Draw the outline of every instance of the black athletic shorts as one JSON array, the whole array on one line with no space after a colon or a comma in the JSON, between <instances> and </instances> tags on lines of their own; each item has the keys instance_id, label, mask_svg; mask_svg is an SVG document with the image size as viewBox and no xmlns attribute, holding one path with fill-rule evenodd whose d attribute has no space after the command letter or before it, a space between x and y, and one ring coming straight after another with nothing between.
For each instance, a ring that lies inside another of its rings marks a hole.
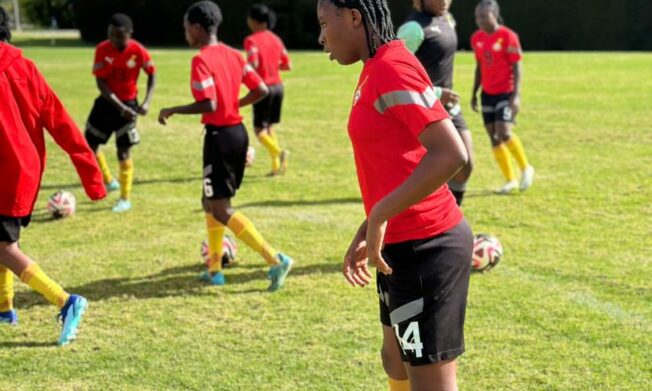
<instances>
[{"instance_id":1,"label":"black athletic shorts","mask_svg":"<svg viewBox=\"0 0 652 391\"><path fill-rule=\"evenodd\" d=\"M455 127L458 132L467 131L469 130L467 123L466 123L462 113L461 112L454 116L451 116L451 119Z\"/></svg>"},{"instance_id":2,"label":"black athletic shorts","mask_svg":"<svg viewBox=\"0 0 652 391\"><path fill-rule=\"evenodd\" d=\"M509 101L513 94L513 93L494 95L490 95L483 92L481 94L481 100L483 120L485 124L488 124L496 122L503 122L512 123L514 122L512 110L509 105Z\"/></svg>"},{"instance_id":3,"label":"black athletic shorts","mask_svg":"<svg viewBox=\"0 0 652 391\"><path fill-rule=\"evenodd\" d=\"M243 124L230 126L218 127L206 124L203 151L203 197L210 199L230 198L234 196L242 181L244 173L247 150L249 142L247 131Z\"/></svg>"},{"instance_id":4,"label":"black athletic shorts","mask_svg":"<svg viewBox=\"0 0 652 391\"><path fill-rule=\"evenodd\" d=\"M21 227L27 227L31 219L31 215L23 217L15 217L0 215L0 242L8 242L13 243L18 241L20 237L20 233Z\"/></svg>"},{"instance_id":5,"label":"black athletic shorts","mask_svg":"<svg viewBox=\"0 0 652 391\"><path fill-rule=\"evenodd\" d=\"M269 90L269 94L263 99L253 105L254 127L261 128L266 128L272 125L280 122L282 104L284 93L283 85L280 83L268 86Z\"/></svg>"},{"instance_id":6,"label":"black athletic shorts","mask_svg":"<svg viewBox=\"0 0 652 391\"><path fill-rule=\"evenodd\" d=\"M431 364L456 358L464 352L464 324L473 245L473 235L467 222L463 220L458 225L446 232L431 238L386 245L382 253L385 260L394 272L388 276L377 272L377 288L379 296L381 324L393 328L401 353L402 359L414 366Z\"/></svg>"},{"instance_id":7,"label":"black athletic shorts","mask_svg":"<svg viewBox=\"0 0 652 391\"><path fill-rule=\"evenodd\" d=\"M132 146L140 142L140 137L137 130L135 120L130 121L123 117L120 112L114 105L100 95L95 101L87 122L86 127L85 136L89 145L104 145L109 139L111 134L115 132L116 142L117 147L123 148ZM134 110L138 110L138 104L136 100L124 101L123 103Z\"/></svg>"}]
</instances>

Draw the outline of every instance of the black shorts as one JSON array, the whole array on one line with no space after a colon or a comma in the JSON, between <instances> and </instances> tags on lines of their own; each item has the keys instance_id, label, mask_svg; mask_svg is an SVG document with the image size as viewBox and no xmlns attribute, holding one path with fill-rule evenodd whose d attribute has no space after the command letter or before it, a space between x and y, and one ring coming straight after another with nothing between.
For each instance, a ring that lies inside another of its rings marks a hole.
<instances>
[{"instance_id":1,"label":"black shorts","mask_svg":"<svg viewBox=\"0 0 652 391\"><path fill-rule=\"evenodd\" d=\"M203 197L209 199L232 198L240 186L244 175L246 157L249 141L246 128L241 124L231 126L219 127L206 124L203 152Z\"/></svg>"},{"instance_id":2,"label":"black shorts","mask_svg":"<svg viewBox=\"0 0 652 391\"><path fill-rule=\"evenodd\" d=\"M447 232L431 238L386 245L382 253L385 260L394 272L388 276L377 272L377 287L379 296L381 324L394 329L402 359L414 366L431 364L456 358L464 352L464 324L473 245L473 236L468 223L464 220Z\"/></svg>"},{"instance_id":3,"label":"black shorts","mask_svg":"<svg viewBox=\"0 0 652 391\"><path fill-rule=\"evenodd\" d=\"M253 117L254 127L259 128L266 128L272 125L280 122L282 104L284 93L283 85L280 83L268 86L269 90L269 94L263 99L253 105Z\"/></svg>"},{"instance_id":4,"label":"black shorts","mask_svg":"<svg viewBox=\"0 0 652 391\"><path fill-rule=\"evenodd\" d=\"M20 233L21 227L27 227L31 219L31 215L23 217L16 217L6 216L0 215L0 242L8 242L13 243L18 241L20 237Z\"/></svg>"},{"instance_id":5,"label":"black shorts","mask_svg":"<svg viewBox=\"0 0 652 391\"><path fill-rule=\"evenodd\" d=\"M461 112L456 115L451 117L451 119L455 127L458 132L468 131L469 129L467 123L466 123L462 113Z\"/></svg>"},{"instance_id":6,"label":"black shorts","mask_svg":"<svg viewBox=\"0 0 652 391\"><path fill-rule=\"evenodd\" d=\"M139 143L140 139L136 126L136 120L130 121L123 117L118 109L106 99L100 96L95 101L86 125L85 137L89 145L104 145L109 139L111 134L115 132L116 142L117 147L125 148L130 147ZM123 103L134 110L138 110L138 104L136 100L124 101Z\"/></svg>"},{"instance_id":7,"label":"black shorts","mask_svg":"<svg viewBox=\"0 0 652 391\"><path fill-rule=\"evenodd\" d=\"M513 94L513 93L494 95L490 95L483 92L481 94L481 100L483 120L485 124L490 124L496 122L502 122L513 123L514 121L512 110L509 105L509 101Z\"/></svg>"}]
</instances>

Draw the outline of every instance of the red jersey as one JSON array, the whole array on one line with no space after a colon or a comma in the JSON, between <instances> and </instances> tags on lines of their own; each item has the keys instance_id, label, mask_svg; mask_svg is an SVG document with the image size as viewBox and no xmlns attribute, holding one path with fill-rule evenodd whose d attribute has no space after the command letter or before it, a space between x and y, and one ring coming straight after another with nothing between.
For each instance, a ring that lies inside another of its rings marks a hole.
<instances>
[{"instance_id":1,"label":"red jersey","mask_svg":"<svg viewBox=\"0 0 652 391\"><path fill-rule=\"evenodd\" d=\"M247 61L256 71L267 85L271 85L281 83L279 69L289 69L290 65L290 60L286 49L281 39L275 34L269 30L264 30L249 35L244 41L244 47L247 54Z\"/></svg>"},{"instance_id":2,"label":"red jersey","mask_svg":"<svg viewBox=\"0 0 652 391\"><path fill-rule=\"evenodd\" d=\"M131 38L127 44L126 48L122 51L116 49L107 39L96 46L95 59L93 67L93 74L97 77L105 80L110 90L122 101L135 100L137 97L137 81L142 68L148 75L155 74L155 68L150 55L146 49L141 44Z\"/></svg>"},{"instance_id":3,"label":"red jersey","mask_svg":"<svg viewBox=\"0 0 652 391\"><path fill-rule=\"evenodd\" d=\"M0 111L0 215L15 217L24 217L31 214L36 201L46 160L45 142L43 128L47 129L56 142L70 157L80 177L85 190L91 199L96 200L104 197L106 193L101 172L98 167L94 153L90 149L81 133L43 77L31 61L22 57L22 52L11 45L0 42Z\"/></svg>"},{"instance_id":4,"label":"red jersey","mask_svg":"<svg viewBox=\"0 0 652 391\"><path fill-rule=\"evenodd\" d=\"M430 124L450 117L436 97L428 75L417 59L410 53L401 40L394 40L382 46L373 57L365 62L354 97L347 130L353 146L357 175L367 216L375 204L395 189L409 177L427 152L417 137ZM394 243L431 237L448 230L461 221L462 214L446 184L388 221L384 243Z\"/></svg>"},{"instance_id":5,"label":"red jersey","mask_svg":"<svg viewBox=\"0 0 652 391\"><path fill-rule=\"evenodd\" d=\"M495 95L509 93L514 91L513 65L522 59L522 51L518 36L515 32L504 26L500 26L496 32L489 34L482 30L476 31L471 38L471 46L474 50L476 59L480 63L482 89L486 94Z\"/></svg>"},{"instance_id":6,"label":"red jersey","mask_svg":"<svg viewBox=\"0 0 652 391\"><path fill-rule=\"evenodd\" d=\"M222 43L202 47L199 54L193 57L191 67L191 88L194 99L198 102L209 99L216 101L216 111L202 114L202 123L217 126L229 126L238 124L242 122L242 117L239 112L240 85L244 83L249 90L253 90L260 86L263 82L257 74L245 61L240 52Z\"/></svg>"}]
</instances>

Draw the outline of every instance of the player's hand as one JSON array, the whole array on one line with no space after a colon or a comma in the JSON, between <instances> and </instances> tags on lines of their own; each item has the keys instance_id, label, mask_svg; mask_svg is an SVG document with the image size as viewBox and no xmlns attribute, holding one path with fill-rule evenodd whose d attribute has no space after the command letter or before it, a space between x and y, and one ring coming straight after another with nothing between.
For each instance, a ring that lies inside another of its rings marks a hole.
<instances>
[{"instance_id":1,"label":"player's hand","mask_svg":"<svg viewBox=\"0 0 652 391\"><path fill-rule=\"evenodd\" d=\"M380 272L386 275L392 274L392 269L387 264L383 258L381 252L383 246L383 242L387 225L387 220L377 217L377 208L380 204L379 202L372 210L369 215L366 234L367 254L370 263L376 267Z\"/></svg>"},{"instance_id":2,"label":"player's hand","mask_svg":"<svg viewBox=\"0 0 652 391\"><path fill-rule=\"evenodd\" d=\"M520 108L521 104L520 101L520 97L518 94L514 94L510 99L509 104L510 108L512 111L512 117L514 117L520 112Z\"/></svg>"},{"instance_id":3,"label":"player's hand","mask_svg":"<svg viewBox=\"0 0 652 391\"><path fill-rule=\"evenodd\" d=\"M131 121L135 120L137 116L137 112L133 109L127 106L124 106L121 110L121 115L126 119L130 121Z\"/></svg>"},{"instance_id":4,"label":"player's hand","mask_svg":"<svg viewBox=\"0 0 652 391\"><path fill-rule=\"evenodd\" d=\"M142 115L143 116L147 115L147 114L149 110L149 105L148 103L144 103L138 107L138 114Z\"/></svg>"},{"instance_id":5,"label":"player's hand","mask_svg":"<svg viewBox=\"0 0 652 391\"><path fill-rule=\"evenodd\" d=\"M471 107L474 112L478 112L478 100L476 95L473 95L471 101Z\"/></svg>"},{"instance_id":6,"label":"player's hand","mask_svg":"<svg viewBox=\"0 0 652 391\"><path fill-rule=\"evenodd\" d=\"M460 99L460 98L459 94L458 94L452 90L447 88L442 88L442 94L440 100L442 104L445 107L454 106L459 103Z\"/></svg>"},{"instance_id":7,"label":"player's hand","mask_svg":"<svg viewBox=\"0 0 652 391\"><path fill-rule=\"evenodd\" d=\"M352 241L345 255L343 265L343 274L348 283L352 286L357 286L364 287L370 283L372 276L368 267L368 262L366 242L361 235L356 235Z\"/></svg>"},{"instance_id":8,"label":"player's hand","mask_svg":"<svg viewBox=\"0 0 652 391\"><path fill-rule=\"evenodd\" d=\"M160 110L158 118L158 122L163 125L167 125L167 119L171 117L174 113L170 108L164 108Z\"/></svg>"}]
</instances>

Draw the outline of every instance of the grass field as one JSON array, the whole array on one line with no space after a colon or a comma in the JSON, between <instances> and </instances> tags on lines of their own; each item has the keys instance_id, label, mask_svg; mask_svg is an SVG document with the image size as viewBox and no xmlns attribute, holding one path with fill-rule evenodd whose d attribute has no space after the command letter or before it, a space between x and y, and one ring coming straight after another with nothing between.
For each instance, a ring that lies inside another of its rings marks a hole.
<instances>
[{"instance_id":1,"label":"grass field","mask_svg":"<svg viewBox=\"0 0 652 391\"><path fill-rule=\"evenodd\" d=\"M161 106L189 102L189 50L151 50L160 72L151 114L140 121L142 143L133 152L136 170L132 212L118 216L110 211L117 195L98 203L88 202L68 158L50 142L48 163L32 226L23 232L22 248L70 291L85 295L91 303L78 341L68 347L56 348L55 309L19 282L15 290L20 326L0 330L0 390L385 390L386 380L379 359L380 330L375 289L351 289L339 274L341 258L363 216L350 145L344 128L360 66L340 67L318 52L292 52L296 70L286 76L286 104L279 138L292 152L290 170L284 178L265 178L269 165L265 150L253 139L258 156L234 202L275 246L292 255L298 261L285 290L268 295L263 261L240 242L241 266L227 271L228 286L218 288L204 285L195 280L201 270L199 248L205 233L200 194L202 128L197 117L174 117L166 128L154 121ZM490 192L502 182L478 115L466 109L466 117L475 138L475 169L463 211L476 231L498 235L506 249L502 263L489 273L472 276L466 327L467 352L459 361L459 382L462 390L648 390L652 388L652 206L652 118L649 110L652 99L652 54L592 53L525 53L523 107L517 129L537 170L536 184L526 194L502 197ZM82 127L97 93L90 71L93 48L29 47L24 50L38 65ZM79 198L76 217L52 222L44 212L46 198L59 188L71 191ZM458 55L456 86L468 102L473 66L470 53ZM114 145L104 149L117 174ZM250 124L250 110L245 111L246 124Z\"/></svg>"}]
</instances>

